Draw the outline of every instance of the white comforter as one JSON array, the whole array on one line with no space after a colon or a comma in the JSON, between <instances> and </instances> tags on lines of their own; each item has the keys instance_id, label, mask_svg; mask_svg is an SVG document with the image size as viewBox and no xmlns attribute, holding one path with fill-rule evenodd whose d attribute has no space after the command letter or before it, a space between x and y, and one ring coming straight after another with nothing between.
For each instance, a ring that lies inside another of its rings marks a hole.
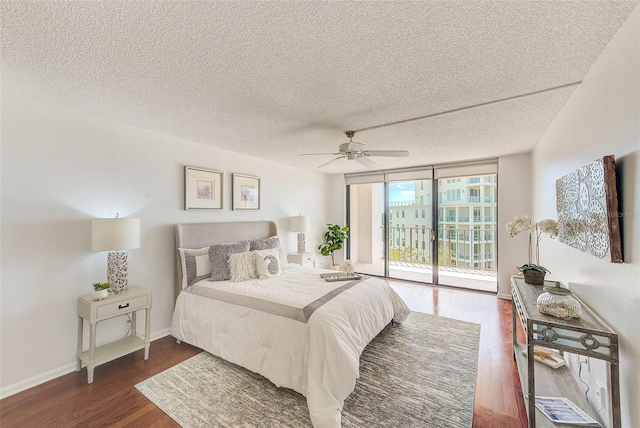
<instances>
[{"instance_id":1,"label":"white comforter","mask_svg":"<svg viewBox=\"0 0 640 428\"><path fill-rule=\"evenodd\" d=\"M339 294L314 311L306 322L190 293L188 289L179 295L173 317L171 332L173 336L266 377L276 385L290 388L306 396L312 422L315 428L341 427L341 412L344 401L354 389L359 373L359 358L366 345L392 320L402 322L410 312L405 303L386 283L376 278L367 278ZM205 280L193 284L213 290L254 297L271 302L279 302L287 307L304 308L332 290L344 286L346 282L326 282L317 275L323 271L290 264L283 275L265 280L252 280L244 282L212 282Z\"/></svg>"}]
</instances>

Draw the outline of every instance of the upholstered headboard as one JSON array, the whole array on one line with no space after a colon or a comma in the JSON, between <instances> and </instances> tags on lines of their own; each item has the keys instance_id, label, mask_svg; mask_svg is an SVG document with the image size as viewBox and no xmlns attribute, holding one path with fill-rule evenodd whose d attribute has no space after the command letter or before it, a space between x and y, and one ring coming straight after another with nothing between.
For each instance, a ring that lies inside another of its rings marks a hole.
<instances>
[{"instance_id":1,"label":"upholstered headboard","mask_svg":"<svg viewBox=\"0 0 640 428\"><path fill-rule=\"evenodd\" d=\"M176 224L175 229L175 251L174 261L175 267L174 290L174 298L176 299L181 290L182 267L178 248L196 249L210 246L214 244L231 243L241 240L247 240L265 238L277 235L277 226L275 222L271 221L252 221L250 222L197 223L185 224Z\"/></svg>"}]
</instances>

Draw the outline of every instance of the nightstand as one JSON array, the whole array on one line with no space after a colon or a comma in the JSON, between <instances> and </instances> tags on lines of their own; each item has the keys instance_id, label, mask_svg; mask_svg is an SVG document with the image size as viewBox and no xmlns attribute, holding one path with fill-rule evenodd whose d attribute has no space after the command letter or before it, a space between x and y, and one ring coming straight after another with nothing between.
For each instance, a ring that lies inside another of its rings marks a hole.
<instances>
[{"instance_id":1,"label":"nightstand","mask_svg":"<svg viewBox=\"0 0 640 428\"><path fill-rule=\"evenodd\" d=\"M144 360L148 360L150 343L150 315L152 304L152 292L137 286L132 286L122 293L110 295L105 299L98 301L93 300L91 294L85 295L78 298L78 330L77 371L81 371L82 363L86 363L89 384L93 383L93 376L95 367L141 349L145 349ZM131 313L131 336L96 347L96 326L97 322ZM136 312L144 309L146 313L145 324L145 335L143 339L136 335ZM90 328L89 349L83 352L83 337L84 319L89 322Z\"/></svg>"},{"instance_id":2,"label":"nightstand","mask_svg":"<svg viewBox=\"0 0 640 428\"><path fill-rule=\"evenodd\" d=\"M308 267L315 268L315 253L309 252L302 254L288 254L288 262L302 265Z\"/></svg>"}]
</instances>

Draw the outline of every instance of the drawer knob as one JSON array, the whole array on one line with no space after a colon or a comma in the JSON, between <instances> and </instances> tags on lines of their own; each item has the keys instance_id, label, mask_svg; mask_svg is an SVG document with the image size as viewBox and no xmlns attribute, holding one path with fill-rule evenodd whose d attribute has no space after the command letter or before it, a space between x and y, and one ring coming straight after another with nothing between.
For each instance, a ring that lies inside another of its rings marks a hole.
<instances>
[{"instance_id":1,"label":"drawer knob","mask_svg":"<svg viewBox=\"0 0 640 428\"><path fill-rule=\"evenodd\" d=\"M125 304L127 305L120 305L119 304L118 309L122 309L127 308L129 307L129 303Z\"/></svg>"}]
</instances>

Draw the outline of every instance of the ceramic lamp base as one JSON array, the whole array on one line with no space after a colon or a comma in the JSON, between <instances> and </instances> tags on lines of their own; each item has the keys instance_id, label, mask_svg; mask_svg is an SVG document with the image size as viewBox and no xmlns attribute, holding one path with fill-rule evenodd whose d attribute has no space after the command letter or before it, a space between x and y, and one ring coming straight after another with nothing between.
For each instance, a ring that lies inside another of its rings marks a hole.
<instances>
[{"instance_id":1,"label":"ceramic lamp base","mask_svg":"<svg viewBox=\"0 0 640 428\"><path fill-rule=\"evenodd\" d=\"M108 254L108 262L107 279L110 286L109 291L115 294L118 294L128 289L128 251L110 251Z\"/></svg>"},{"instance_id":2,"label":"ceramic lamp base","mask_svg":"<svg viewBox=\"0 0 640 428\"><path fill-rule=\"evenodd\" d=\"M305 237L305 233L302 232L297 234L297 248L298 254L304 254L306 251L305 246L306 248Z\"/></svg>"}]
</instances>

